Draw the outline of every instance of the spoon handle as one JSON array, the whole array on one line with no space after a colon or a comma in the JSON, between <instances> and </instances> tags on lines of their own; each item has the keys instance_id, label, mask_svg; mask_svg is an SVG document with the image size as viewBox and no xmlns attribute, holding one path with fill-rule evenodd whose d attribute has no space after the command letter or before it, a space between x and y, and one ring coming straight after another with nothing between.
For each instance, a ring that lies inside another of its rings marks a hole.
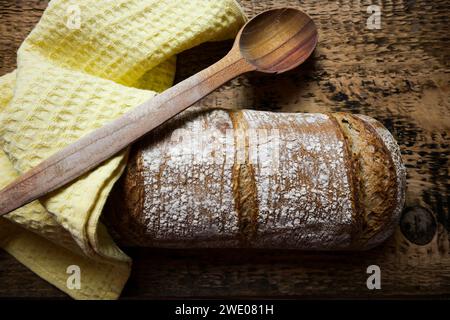
<instances>
[{"instance_id":1,"label":"spoon handle","mask_svg":"<svg viewBox=\"0 0 450 320\"><path fill-rule=\"evenodd\" d=\"M184 110L226 82L244 73L255 69L241 57L239 51L233 48L224 58L209 67L190 77L121 116L117 119L90 133L56 153L18 178L0 191L0 216L8 213L61 187L94 168L102 162L114 155L144 135Z\"/></svg>"}]
</instances>

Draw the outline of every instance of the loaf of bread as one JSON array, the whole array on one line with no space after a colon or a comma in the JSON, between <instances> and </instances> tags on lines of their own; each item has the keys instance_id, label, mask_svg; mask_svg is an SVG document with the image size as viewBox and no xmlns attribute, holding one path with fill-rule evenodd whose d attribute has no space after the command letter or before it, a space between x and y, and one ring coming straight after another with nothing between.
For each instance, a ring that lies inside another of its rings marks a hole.
<instances>
[{"instance_id":1,"label":"loaf of bread","mask_svg":"<svg viewBox=\"0 0 450 320\"><path fill-rule=\"evenodd\" d=\"M105 208L104 220L115 239L123 245L180 248L222 247L271 248L293 248L307 250L359 250L371 248L386 239L394 230L404 203L405 193L405 171L398 146L391 134L377 121L369 117L342 113L324 114L278 113L247 110L206 110L195 109L184 112L133 146L126 171L114 188Z\"/></svg>"}]
</instances>

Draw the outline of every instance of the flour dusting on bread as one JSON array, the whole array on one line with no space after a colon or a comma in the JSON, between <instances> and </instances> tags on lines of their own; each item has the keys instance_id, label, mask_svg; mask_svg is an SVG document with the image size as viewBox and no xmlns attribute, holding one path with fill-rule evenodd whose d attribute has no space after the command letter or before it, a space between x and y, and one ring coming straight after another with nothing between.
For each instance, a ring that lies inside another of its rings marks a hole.
<instances>
[{"instance_id":1,"label":"flour dusting on bread","mask_svg":"<svg viewBox=\"0 0 450 320\"><path fill-rule=\"evenodd\" d=\"M124 177L115 188L114 197L109 206L114 213L110 218L109 226L123 243L145 246L184 248L212 247L294 248L306 250L367 249L386 239L393 231L404 203L405 172L397 144L388 131L379 123L368 117L340 113L328 114L277 113L247 110L206 110L192 107L155 131L138 146L138 151L133 153Z\"/></svg>"}]
</instances>

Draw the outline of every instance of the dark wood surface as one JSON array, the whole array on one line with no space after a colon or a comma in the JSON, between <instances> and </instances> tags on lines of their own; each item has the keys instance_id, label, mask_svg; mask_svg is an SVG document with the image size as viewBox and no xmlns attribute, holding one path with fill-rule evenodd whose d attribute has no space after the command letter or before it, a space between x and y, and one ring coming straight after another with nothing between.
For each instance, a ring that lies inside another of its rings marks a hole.
<instances>
[{"instance_id":1,"label":"dark wood surface","mask_svg":"<svg viewBox=\"0 0 450 320\"><path fill-rule=\"evenodd\" d=\"M203 106L238 107L297 112L345 111L369 115L381 121L398 139L408 171L407 203L400 224L393 237L379 247L363 253L313 253L290 251L208 250L171 250L132 248L124 249L134 260L132 275L123 292L123 298L208 297L292 297L301 298L322 297L326 298L409 297L450 297L450 260L449 179L450 133L449 81L450 40L448 34L450 2L446 0L354 1L239 0L249 16L276 6L295 6L310 14L319 28L319 45L312 58L300 68L276 77L255 74L239 77L198 103ZM47 1L0 0L0 76L13 70L17 48L39 19ZM64 294L35 275L4 252L0 251L0 297L42 297L65 298ZM178 81L218 60L231 47L231 42L203 45L179 56L177 76ZM368 290L366 286L366 268L373 263L381 267L381 290ZM369 15L366 11L369 4L380 4L382 9L381 30L370 30L365 26Z\"/></svg>"}]
</instances>

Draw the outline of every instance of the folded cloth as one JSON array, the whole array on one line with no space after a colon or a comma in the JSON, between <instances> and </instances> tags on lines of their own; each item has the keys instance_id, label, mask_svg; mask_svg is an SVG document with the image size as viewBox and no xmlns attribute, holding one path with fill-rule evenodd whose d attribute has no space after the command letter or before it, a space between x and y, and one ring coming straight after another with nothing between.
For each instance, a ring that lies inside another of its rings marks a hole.
<instances>
[{"instance_id":1,"label":"folded cloth","mask_svg":"<svg viewBox=\"0 0 450 320\"><path fill-rule=\"evenodd\" d=\"M235 0L134 0L84 1L53 0L49 4L40 21L21 46L17 56L17 70L0 78L0 188L4 187L18 176L69 144L171 86L175 71L175 55L202 42L232 39L245 21L245 17ZM131 259L116 246L99 220L103 206L114 183L120 176L126 164L127 149L70 184L1 218L0 223L0 246L37 274L76 299L117 299L130 273ZM79 286L67 285L72 273L71 265L79 268Z\"/></svg>"}]
</instances>

